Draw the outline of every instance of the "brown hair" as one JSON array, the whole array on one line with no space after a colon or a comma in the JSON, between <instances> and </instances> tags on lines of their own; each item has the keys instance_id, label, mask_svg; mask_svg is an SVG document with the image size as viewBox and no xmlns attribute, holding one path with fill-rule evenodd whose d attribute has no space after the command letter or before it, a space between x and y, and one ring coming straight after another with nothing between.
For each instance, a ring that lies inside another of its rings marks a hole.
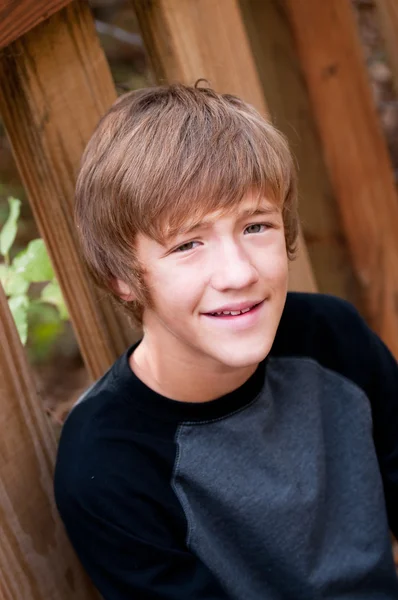
<instances>
[{"instance_id":1,"label":"brown hair","mask_svg":"<svg viewBox=\"0 0 398 600\"><path fill-rule=\"evenodd\" d=\"M137 299L128 306L137 324L141 323L143 306L149 301L142 270L135 257L134 242L138 232L160 241L177 232L188 221L198 222L207 214L220 209L226 211L232 210L247 192L254 189L277 203L282 209L287 251L290 259L294 256L298 230L296 174L292 158L284 137L252 107L235 96L219 94L207 87L191 87L180 84L131 91L120 97L100 121L84 153L76 188L76 221L84 257L97 283L114 294L111 283L117 278L129 284Z\"/></svg>"}]
</instances>

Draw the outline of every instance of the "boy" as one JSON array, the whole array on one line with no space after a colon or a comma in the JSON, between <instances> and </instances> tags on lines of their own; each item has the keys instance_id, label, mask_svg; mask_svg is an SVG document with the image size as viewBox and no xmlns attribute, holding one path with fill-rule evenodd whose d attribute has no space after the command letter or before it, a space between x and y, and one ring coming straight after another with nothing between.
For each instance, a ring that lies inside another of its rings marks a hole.
<instances>
[{"instance_id":1,"label":"boy","mask_svg":"<svg viewBox=\"0 0 398 600\"><path fill-rule=\"evenodd\" d=\"M349 304L329 296L287 293L288 261L293 257L298 227L296 181L292 159L283 137L252 108L234 96L216 94L213 90L174 85L132 92L120 98L101 121L84 154L76 192L76 217L84 255L98 283L121 299L143 331L143 339L125 353L70 413L61 436L55 478L56 501L68 534L84 566L105 600L157 599L162 600L314 600L319 598L390 600L398 598L398 589L388 529L398 534L398 368L395 359Z\"/></svg>"}]
</instances>

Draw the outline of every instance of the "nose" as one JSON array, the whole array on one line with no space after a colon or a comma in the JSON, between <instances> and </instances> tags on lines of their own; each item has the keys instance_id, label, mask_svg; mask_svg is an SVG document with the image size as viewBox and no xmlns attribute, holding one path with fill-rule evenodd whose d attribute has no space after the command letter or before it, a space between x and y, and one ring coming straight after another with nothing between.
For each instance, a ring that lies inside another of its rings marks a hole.
<instances>
[{"instance_id":1,"label":"nose","mask_svg":"<svg viewBox=\"0 0 398 600\"><path fill-rule=\"evenodd\" d=\"M250 286L258 281L258 273L250 258L238 244L232 242L225 244L219 248L215 260L213 256L211 268L212 275L211 280L212 287L220 291L226 291L230 289L242 289Z\"/></svg>"}]
</instances>

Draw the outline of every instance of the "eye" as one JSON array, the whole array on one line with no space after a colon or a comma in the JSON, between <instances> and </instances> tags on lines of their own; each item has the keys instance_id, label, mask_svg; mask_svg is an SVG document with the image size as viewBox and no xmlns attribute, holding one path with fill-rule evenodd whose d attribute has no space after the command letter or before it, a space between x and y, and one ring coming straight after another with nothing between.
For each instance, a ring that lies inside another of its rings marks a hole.
<instances>
[{"instance_id":1,"label":"eye","mask_svg":"<svg viewBox=\"0 0 398 600\"><path fill-rule=\"evenodd\" d=\"M261 223L254 223L245 228L244 233L245 234L251 234L262 233L270 227L269 225Z\"/></svg>"},{"instance_id":2,"label":"eye","mask_svg":"<svg viewBox=\"0 0 398 600\"><path fill-rule=\"evenodd\" d=\"M195 244L198 244L199 246L199 242L195 241L189 241L191 242L187 242L174 249L172 252L176 253L179 252L186 252L195 248L196 247Z\"/></svg>"}]
</instances>

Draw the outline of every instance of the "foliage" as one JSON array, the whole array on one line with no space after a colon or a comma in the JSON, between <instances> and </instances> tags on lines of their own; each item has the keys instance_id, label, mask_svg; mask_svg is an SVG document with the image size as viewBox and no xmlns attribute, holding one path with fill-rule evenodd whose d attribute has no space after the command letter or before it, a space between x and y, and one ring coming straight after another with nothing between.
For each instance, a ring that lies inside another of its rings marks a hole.
<instances>
[{"instance_id":1,"label":"foliage","mask_svg":"<svg viewBox=\"0 0 398 600\"><path fill-rule=\"evenodd\" d=\"M9 209L8 217L0 232L0 254L3 258L0 268L0 281L7 297L9 306L22 342L25 345L29 337L35 347L34 353L39 358L43 358L57 337L62 331L64 322L69 319L68 313L45 246L42 239L32 240L27 247L18 253L11 259L10 254L17 234L20 211L20 200L8 197ZM39 296L35 297L32 283L36 285L36 295L39 288Z\"/></svg>"}]
</instances>

